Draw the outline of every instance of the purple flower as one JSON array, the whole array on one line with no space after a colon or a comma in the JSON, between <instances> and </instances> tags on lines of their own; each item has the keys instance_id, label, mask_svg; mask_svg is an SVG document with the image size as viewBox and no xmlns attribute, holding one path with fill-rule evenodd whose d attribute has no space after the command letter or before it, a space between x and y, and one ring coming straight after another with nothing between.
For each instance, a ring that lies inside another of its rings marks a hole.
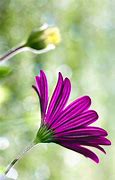
<instances>
[{"instance_id":1,"label":"purple flower","mask_svg":"<svg viewBox=\"0 0 115 180\"><path fill-rule=\"evenodd\" d=\"M59 73L58 81L50 101L48 105L48 85L46 76L44 72L40 70L40 76L36 76L36 85L34 86L33 87L37 93L39 97L41 110L41 125L37 133L35 141L36 144L40 142L46 143L53 142L58 144L62 146L77 152L91 159L97 163L99 162L99 160L96 154L87 148L88 147L94 147L100 150L105 153L106 153L104 149L100 146L103 145L109 145L112 143L106 138L104 138L108 135L107 132L103 129L98 127L92 126L88 126L97 120L98 119L98 115L96 111L92 110L89 109L89 108L91 104L91 100L89 96L83 96L73 101L73 102L66 106L67 102L68 101L71 89L71 84L69 79L67 78L63 79L63 77L61 73Z\"/></svg>"}]
</instances>

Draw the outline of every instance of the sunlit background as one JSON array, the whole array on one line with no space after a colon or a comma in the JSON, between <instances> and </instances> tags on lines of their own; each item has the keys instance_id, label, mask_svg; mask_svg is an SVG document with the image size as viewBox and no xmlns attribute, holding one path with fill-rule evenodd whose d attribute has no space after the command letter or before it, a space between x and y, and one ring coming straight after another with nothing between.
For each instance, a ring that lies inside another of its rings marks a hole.
<instances>
[{"instance_id":1,"label":"sunlit background","mask_svg":"<svg viewBox=\"0 0 115 180\"><path fill-rule=\"evenodd\" d=\"M41 144L37 146L24 157L12 170L9 174L10 178L22 180L77 180L115 180L115 118L115 70L114 47L115 31L113 22L115 22L114 5L114 1L110 0L48 0L4 0L0 2L0 55L4 54L9 49L16 46L27 39L32 29L40 26L45 23L58 26L60 30L62 38L62 42L56 49L45 54L37 55L31 53L33 52L24 52L18 55L4 63L0 64L0 169L7 166L12 159L29 144L34 137L40 124L40 109L37 96L31 87L34 82L34 76L38 74L40 69L43 69L46 73L48 78L50 94L51 95L57 79L58 72L61 71L63 75L69 77L72 83L72 91L70 99L70 102L79 96L88 95L92 97L92 109L94 108L100 116L99 121L95 123L109 131L109 138L112 142L112 147L106 147L107 155L103 155L99 150L95 150L100 158L100 163L98 166L90 160L77 153L64 148L55 144Z\"/></svg>"}]
</instances>

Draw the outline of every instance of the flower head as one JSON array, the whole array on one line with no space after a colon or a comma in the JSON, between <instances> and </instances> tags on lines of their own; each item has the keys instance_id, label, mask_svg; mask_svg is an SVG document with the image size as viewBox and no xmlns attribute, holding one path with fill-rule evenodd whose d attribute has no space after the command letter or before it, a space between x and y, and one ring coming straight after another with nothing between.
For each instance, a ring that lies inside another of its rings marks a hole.
<instances>
[{"instance_id":1,"label":"flower head","mask_svg":"<svg viewBox=\"0 0 115 180\"><path fill-rule=\"evenodd\" d=\"M45 25L36 30L32 31L29 37L25 46L33 49L34 50L52 49L55 48L56 45L60 43L61 39L59 29L56 27L51 27L46 24Z\"/></svg>"},{"instance_id":2,"label":"flower head","mask_svg":"<svg viewBox=\"0 0 115 180\"><path fill-rule=\"evenodd\" d=\"M83 96L73 101L73 102L66 106L67 102L68 101L71 89L71 84L69 79L67 78L64 79L61 73L59 73L58 81L48 106L48 85L46 76L44 72L40 70L40 76L36 76L36 85L32 87L36 90L36 91L39 97L41 110L41 125L37 133L37 135L35 141L37 143L42 142L44 143L53 142L84 155L84 156L89 158L93 160L97 163L99 162L98 156L93 152L86 147L94 147L100 150L105 153L106 153L104 149L100 146L103 145L109 145L112 143L105 137L108 135L106 131L104 129L90 125L98 119L98 115L96 111L92 110L89 109L89 108L91 104L91 100L89 96Z\"/></svg>"}]
</instances>

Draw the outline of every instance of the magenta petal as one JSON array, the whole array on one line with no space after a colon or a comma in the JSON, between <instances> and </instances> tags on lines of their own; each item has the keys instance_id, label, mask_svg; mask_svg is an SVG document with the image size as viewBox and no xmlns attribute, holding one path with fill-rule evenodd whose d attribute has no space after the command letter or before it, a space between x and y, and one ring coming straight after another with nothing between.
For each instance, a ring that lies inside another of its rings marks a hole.
<instances>
[{"instance_id":1,"label":"magenta petal","mask_svg":"<svg viewBox=\"0 0 115 180\"><path fill-rule=\"evenodd\" d=\"M54 118L55 120L56 118L58 115L58 113L59 115L65 106L68 100L70 94L71 88L71 84L69 79L67 78L66 77L63 84L63 88L62 91L60 95L60 97L56 103L56 107L55 111L52 116L51 118L53 122Z\"/></svg>"},{"instance_id":2,"label":"magenta petal","mask_svg":"<svg viewBox=\"0 0 115 180\"><path fill-rule=\"evenodd\" d=\"M88 143L80 144L76 143L76 144L86 146L87 147L88 146L93 147L98 149L105 154L106 154L106 152L102 147L98 145L94 145L93 143Z\"/></svg>"},{"instance_id":3,"label":"magenta petal","mask_svg":"<svg viewBox=\"0 0 115 180\"><path fill-rule=\"evenodd\" d=\"M56 124L54 129L57 131L55 132L59 132L57 133L64 131L75 129L79 127L79 128L82 127L87 126L92 123L96 121L98 118L98 113L97 115L96 111L92 110L88 110L79 115L69 119L67 117L66 121L63 122L63 119L62 122L63 123Z\"/></svg>"},{"instance_id":4,"label":"magenta petal","mask_svg":"<svg viewBox=\"0 0 115 180\"><path fill-rule=\"evenodd\" d=\"M98 145L94 145L93 143L88 143L84 144L81 144L81 145L94 147L98 149L105 154L106 154L106 152L102 147Z\"/></svg>"},{"instance_id":5,"label":"magenta petal","mask_svg":"<svg viewBox=\"0 0 115 180\"><path fill-rule=\"evenodd\" d=\"M81 141L95 144L102 145L107 145L105 146L111 145L111 143L107 138L103 137L86 137L84 138L80 138L79 137L78 142L82 143L83 142Z\"/></svg>"},{"instance_id":6,"label":"magenta petal","mask_svg":"<svg viewBox=\"0 0 115 180\"><path fill-rule=\"evenodd\" d=\"M70 142L75 144L79 146L81 145L86 146L94 147L98 149L104 153L105 154L106 154L105 150L97 143L93 143L88 141L76 141L78 140L73 141L69 139L68 140L66 139L60 138L59 140L58 138L56 142L63 142L70 143Z\"/></svg>"},{"instance_id":7,"label":"magenta petal","mask_svg":"<svg viewBox=\"0 0 115 180\"><path fill-rule=\"evenodd\" d=\"M38 76L35 77L36 83L36 87L38 91L40 96L41 96L40 92L41 94L41 88L40 77Z\"/></svg>"},{"instance_id":8,"label":"magenta petal","mask_svg":"<svg viewBox=\"0 0 115 180\"><path fill-rule=\"evenodd\" d=\"M60 114L61 115L56 118L58 119L55 119L55 122L52 127L55 128L55 124L57 126L59 124L66 122L66 120L71 118L71 119L76 116L87 110L90 106L91 104L91 100L89 96L84 96L80 98L79 98L74 101L64 109L62 113Z\"/></svg>"},{"instance_id":9,"label":"magenta petal","mask_svg":"<svg viewBox=\"0 0 115 180\"><path fill-rule=\"evenodd\" d=\"M106 152L101 146L97 145L91 145L94 147L98 149L104 153L105 155L106 153Z\"/></svg>"},{"instance_id":10,"label":"magenta petal","mask_svg":"<svg viewBox=\"0 0 115 180\"><path fill-rule=\"evenodd\" d=\"M56 133L56 129L55 132L55 137L58 137L65 136L73 138L85 137L89 137L93 136L91 137L97 136L95 137L100 136L107 136L108 135L106 131L104 129L97 127L93 127L89 126L87 127L83 127L79 129L67 130L63 131L59 133Z\"/></svg>"},{"instance_id":11,"label":"magenta petal","mask_svg":"<svg viewBox=\"0 0 115 180\"><path fill-rule=\"evenodd\" d=\"M40 77L38 76L36 76L36 88L38 92L40 100L41 108L42 119L45 115L48 102L48 88L47 79L45 73L42 71L40 71Z\"/></svg>"},{"instance_id":12,"label":"magenta petal","mask_svg":"<svg viewBox=\"0 0 115 180\"><path fill-rule=\"evenodd\" d=\"M62 89L63 83L63 77L61 73L59 73L58 80L56 87L54 91L51 99L50 102L47 112L46 118L46 122L49 121L51 116L55 109L55 105L60 95Z\"/></svg>"},{"instance_id":13,"label":"magenta petal","mask_svg":"<svg viewBox=\"0 0 115 180\"><path fill-rule=\"evenodd\" d=\"M99 159L95 153L94 153L90 150L86 148L81 146L74 143L71 143L67 142L69 143L65 142L60 142L62 143L59 142L60 145L74 151L79 153L83 155L88 158L92 159L94 162L99 163Z\"/></svg>"},{"instance_id":14,"label":"magenta petal","mask_svg":"<svg viewBox=\"0 0 115 180\"><path fill-rule=\"evenodd\" d=\"M46 110L48 102L48 86L46 77L44 72L42 71L40 71L41 79L41 94L43 97L43 101L44 105L43 110L45 114Z\"/></svg>"},{"instance_id":15,"label":"magenta petal","mask_svg":"<svg viewBox=\"0 0 115 180\"><path fill-rule=\"evenodd\" d=\"M46 122L49 124L50 127L53 122L55 123L55 120L56 118L61 112L65 106L68 100L70 93L71 89L71 85L69 80L68 78L64 78L66 79L64 80L62 88L60 92L59 96L57 96L57 97L54 108L53 107L52 114L49 116L47 112L48 118L46 115L46 119L50 119ZM49 107L48 111L50 109Z\"/></svg>"},{"instance_id":16,"label":"magenta petal","mask_svg":"<svg viewBox=\"0 0 115 180\"><path fill-rule=\"evenodd\" d=\"M96 145L111 145L111 143L107 138L103 137L85 137L81 138L81 137L77 139L77 141L78 143L87 145L87 143L90 143ZM69 138L68 141L70 140ZM67 138L66 137L66 139L67 139Z\"/></svg>"}]
</instances>

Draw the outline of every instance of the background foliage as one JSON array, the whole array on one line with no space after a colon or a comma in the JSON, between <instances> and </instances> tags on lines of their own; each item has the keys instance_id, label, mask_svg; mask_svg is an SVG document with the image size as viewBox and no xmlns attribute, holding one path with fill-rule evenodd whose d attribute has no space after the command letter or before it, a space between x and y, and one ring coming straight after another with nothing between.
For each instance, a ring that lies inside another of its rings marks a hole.
<instances>
[{"instance_id":1,"label":"background foliage","mask_svg":"<svg viewBox=\"0 0 115 180\"><path fill-rule=\"evenodd\" d=\"M59 27L62 35L62 42L55 50L45 54L39 55L35 55L30 52L23 52L0 66L0 165L5 166L32 140L35 135L40 122L40 116L38 99L31 87L34 82L34 76L38 74L40 69L44 69L49 79L50 91L50 95L56 82L58 70L71 79L72 83L72 92L70 100L71 101L79 96L85 95L90 95L93 102L91 107L96 109L100 116L100 120L96 123L106 129L109 133L109 137L112 141L112 146L106 149L108 155L99 154L101 161L98 166L89 160L78 154L54 144L41 144L28 153L15 167L16 171L12 172L14 177L17 170L19 180L33 179L46 180L73 180L77 179L88 180L92 179L105 180L114 180L115 178L114 168L115 162L115 144L114 140L115 136L115 123L114 119L115 115L115 110L114 106L115 98L115 70L114 47L114 41L115 37L114 28L115 17L112 0L63 0L59 2L58 0L5 0L0 2L0 53L1 55L11 48L26 40L32 29L42 25L43 23L47 23L55 25Z\"/></svg>"}]
</instances>

